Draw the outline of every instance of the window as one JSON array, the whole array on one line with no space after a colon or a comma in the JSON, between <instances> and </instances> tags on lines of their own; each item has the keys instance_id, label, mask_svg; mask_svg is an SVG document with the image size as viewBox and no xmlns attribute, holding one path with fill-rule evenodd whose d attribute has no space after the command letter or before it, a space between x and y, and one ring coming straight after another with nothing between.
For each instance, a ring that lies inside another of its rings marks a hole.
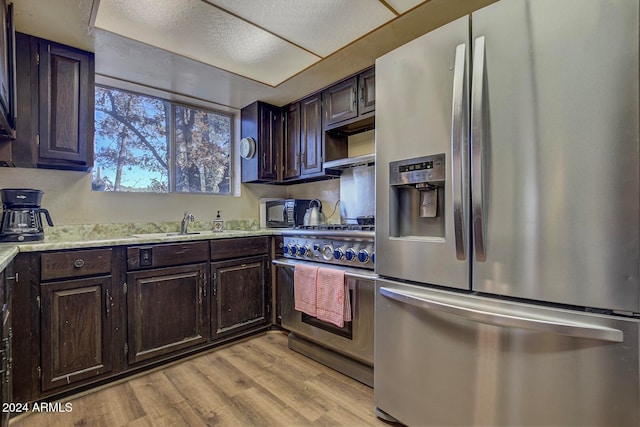
<instances>
[{"instance_id":1,"label":"window","mask_svg":"<svg viewBox=\"0 0 640 427\"><path fill-rule=\"evenodd\" d=\"M102 86L96 86L95 97L95 163L92 187L97 191L154 192L162 193L177 192L231 194L230 160L232 115L182 105L161 99L123 90Z\"/></svg>"}]
</instances>

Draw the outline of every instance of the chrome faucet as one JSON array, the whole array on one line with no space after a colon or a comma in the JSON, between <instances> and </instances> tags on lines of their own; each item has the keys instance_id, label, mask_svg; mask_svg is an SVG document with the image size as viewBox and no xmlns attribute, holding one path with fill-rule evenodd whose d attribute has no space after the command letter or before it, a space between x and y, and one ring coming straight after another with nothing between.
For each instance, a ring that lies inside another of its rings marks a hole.
<instances>
[{"instance_id":1,"label":"chrome faucet","mask_svg":"<svg viewBox=\"0 0 640 427\"><path fill-rule=\"evenodd\" d=\"M194 218L193 214L189 213L190 212L185 212L181 224L180 234L187 234L188 222L193 222L195 218Z\"/></svg>"}]
</instances>

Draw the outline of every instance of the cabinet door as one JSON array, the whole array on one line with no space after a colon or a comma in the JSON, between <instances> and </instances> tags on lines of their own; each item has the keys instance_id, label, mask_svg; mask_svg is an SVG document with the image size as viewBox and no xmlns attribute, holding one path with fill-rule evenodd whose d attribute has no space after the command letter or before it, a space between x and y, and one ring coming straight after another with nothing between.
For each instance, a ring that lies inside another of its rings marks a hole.
<instances>
[{"instance_id":1,"label":"cabinet door","mask_svg":"<svg viewBox=\"0 0 640 427\"><path fill-rule=\"evenodd\" d=\"M358 78L359 80L359 115L362 115L371 112L375 110L375 69L373 68L360 74Z\"/></svg>"},{"instance_id":2,"label":"cabinet door","mask_svg":"<svg viewBox=\"0 0 640 427\"><path fill-rule=\"evenodd\" d=\"M0 104L0 138L15 138L15 68L15 42L13 20L13 4L7 5L5 0L0 1Z\"/></svg>"},{"instance_id":3,"label":"cabinet door","mask_svg":"<svg viewBox=\"0 0 640 427\"><path fill-rule=\"evenodd\" d=\"M325 113L325 121L324 126L326 127L345 120L357 117L358 113L357 82L357 75L325 90L323 94Z\"/></svg>"},{"instance_id":4,"label":"cabinet door","mask_svg":"<svg viewBox=\"0 0 640 427\"><path fill-rule=\"evenodd\" d=\"M267 324L269 317L269 299L270 295L268 277L268 256L256 256L212 263L213 293L213 312L211 318L211 327L213 338L216 339Z\"/></svg>"},{"instance_id":5,"label":"cabinet door","mask_svg":"<svg viewBox=\"0 0 640 427\"><path fill-rule=\"evenodd\" d=\"M286 129L283 146L283 179L293 178L300 175L300 158L301 130L300 123L301 119L300 114L300 103L298 102L288 106L286 111L285 124Z\"/></svg>"},{"instance_id":6,"label":"cabinet door","mask_svg":"<svg viewBox=\"0 0 640 427\"><path fill-rule=\"evenodd\" d=\"M12 352L11 348L12 340L12 316L11 301L13 277L8 277L12 274L11 263L4 272L0 272L0 301L1 305L0 316L1 339L0 346L0 405L7 403L12 402ZM8 426L9 422L10 412L2 405L2 411L0 415L0 427Z\"/></svg>"},{"instance_id":7,"label":"cabinet door","mask_svg":"<svg viewBox=\"0 0 640 427\"><path fill-rule=\"evenodd\" d=\"M111 356L113 349L112 338L111 291L111 276L73 280L40 285L42 312L41 338L42 390L44 391L108 373L113 369Z\"/></svg>"},{"instance_id":8,"label":"cabinet door","mask_svg":"<svg viewBox=\"0 0 640 427\"><path fill-rule=\"evenodd\" d=\"M154 269L127 274L128 334L128 361L133 364L168 354L203 343L207 340L206 306L203 302L206 292L206 263L177 267Z\"/></svg>"},{"instance_id":9,"label":"cabinet door","mask_svg":"<svg viewBox=\"0 0 640 427\"><path fill-rule=\"evenodd\" d=\"M301 129L300 133L301 137L301 153L302 163L300 171L302 175L317 173L322 171L322 129L321 96L318 94L301 101Z\"/></svg>"},{"instance_id":10,"label":"cabinet door","mask_svg":"<svg viewBox=\"0 0 640 427\"><path fill-rule=\"evenodd\" d=\"M39 165L49 165L85 169L92 167L93 163L94 80L94 61L92 53L87 52L41 40L39 51L39 108L40 112L39 137Z\"/></svg>"},{"instance_id":11,"label":"cabinet door","mask_svg":"<svg viewBox=\"0 0 640 427\"><path fill-rule=\"evenodd\" d=\"M258 150L260 170L259 177L263 180L277 180L278 176L278 149L282 141L282 114L279 108L270 106L262 103L259 110L259 124L260 134L258 142Z\"/></svg>"},{"instance_id":12,"label":"cabinet door","mask_svg":"<svg viewBox=\"0 0 640 427\"><path fill-rule=\"evenodd\" d=\"M272 105L257 101L241 109L241 138L250 137L256 141L256 147L255 154L249 158L241 158L241 174L242 182L271 182L280 179L281 174L279 165L281 148L283 141L283 117L281 109Z\"/></svg>"}]
</instances>

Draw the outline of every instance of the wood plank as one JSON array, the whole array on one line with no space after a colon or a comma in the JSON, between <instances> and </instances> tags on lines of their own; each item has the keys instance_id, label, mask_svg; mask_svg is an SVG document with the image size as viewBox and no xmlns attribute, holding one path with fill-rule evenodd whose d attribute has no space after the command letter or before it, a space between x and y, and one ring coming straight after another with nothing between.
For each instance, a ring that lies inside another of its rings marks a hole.
<instances>
[{"instance_id":1,"label":"wood plank","mask_svg":"<svg viewBox=\"0 0 640 427\"><path fill-rule=\"evenodd\" d=\"M167 367L161 367L153 371L90 393L67 398L61 402L73 404L73 410L67 413L33 413L12 419L10 427L80 425L103 426L167 426L258 425L265 426L306 425L324 425L341 426L352 425L389 426L374 416L373 389L288 349L286 335L279 332L269 332L214 350Z\"/></svg>"}]
</instances>

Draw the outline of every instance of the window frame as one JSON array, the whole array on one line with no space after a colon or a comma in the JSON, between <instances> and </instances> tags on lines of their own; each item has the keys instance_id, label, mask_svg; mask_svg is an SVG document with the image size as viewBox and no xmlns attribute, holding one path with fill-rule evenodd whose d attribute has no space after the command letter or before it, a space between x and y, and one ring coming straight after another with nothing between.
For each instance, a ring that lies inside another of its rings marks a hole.
<instances>
[{"instance_id":1,"label":"window frame","mask_svg":"<svg viewBox=\"0 0 640 427\"><path fill-rule=\"evenodd\" d=\"M169 145L167 155L167 162L169 167L168 174L167 192L104 191L94 191L98 193L137 193L174 195L178 194L191 195L208 195L228 197L240 197L240 162L238 154L239 136L237 131L240 127L240 110L201 99L164 90L145 86L108 77L96 75L95 88L112 89L129 92L136 95L153 98L169 103L169 120L171 124L169 132ZM176 158L175 154L176 140L176 115L175 110L176 106L199 110L209 113L217 114L228 118L230 123L229 160L229 193L206 192L176 191L176 169L175 164ZM95 150L96 141L93 142Z\"/></svg>"}]
</instances>

